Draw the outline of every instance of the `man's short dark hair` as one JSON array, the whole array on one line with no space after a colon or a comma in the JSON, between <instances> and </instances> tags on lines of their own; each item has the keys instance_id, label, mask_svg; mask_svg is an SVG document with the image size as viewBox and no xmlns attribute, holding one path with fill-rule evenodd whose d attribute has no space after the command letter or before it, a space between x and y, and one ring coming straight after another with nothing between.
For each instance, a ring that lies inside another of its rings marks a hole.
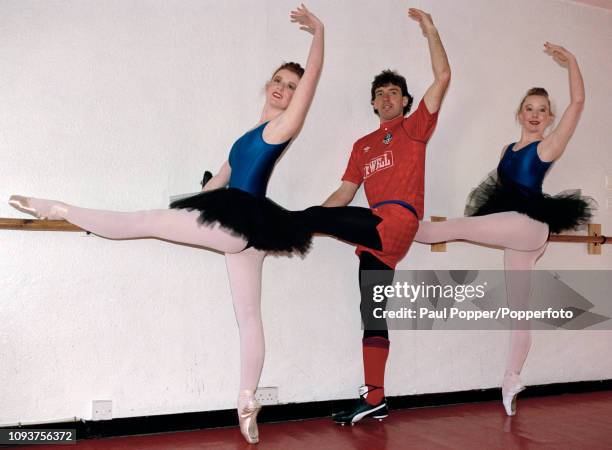
<instances>
[{"instance_id":1,"label":"man's short dark hair","mask_svg":"<svg viewBox=\"0 0 612 450\"><path fill-rule=\"evenodd\" d=\"M383 71L374 78L371 89L371 101L374 101L376 89L389 85L394 85L400 88L403 96L408 97L408 103L403 109L403 115L406 115L410 110L413 102L413 98L408 91L407 87L406 80L403 76L394 71L388 69ZM374 112L378 115L378 111L374 108Z\"/></svg>"}]
</instances>

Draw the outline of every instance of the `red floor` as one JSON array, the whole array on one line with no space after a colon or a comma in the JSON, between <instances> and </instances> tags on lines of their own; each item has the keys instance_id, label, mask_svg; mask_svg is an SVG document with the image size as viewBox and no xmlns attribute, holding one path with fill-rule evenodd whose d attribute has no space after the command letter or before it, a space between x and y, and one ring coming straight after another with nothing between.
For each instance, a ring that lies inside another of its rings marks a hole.
<instances>
[{"instance_id":1,"label":"red floor","mask_svg":"<svg viewBox=\"0 0 612 450\"><path fill-rule=\"evenodd\" d=\"M370 421L343 427L333 424L329 418L313 420L260 425L260 444L251 447L245 443L236 428L230 428L95 440L84 440L69 446L28 446L37 449L77 449L132 450L137 449L170 450L214 449L218 450L247 448L287 450L353 449L358 450L413 449L583 449L612 449L612 392L600 392L535 398L519 399L517 416L511 418L504 415L501 403L488 402L441 407L394 411L384 422Z\"/></svg>"}]
</instances>

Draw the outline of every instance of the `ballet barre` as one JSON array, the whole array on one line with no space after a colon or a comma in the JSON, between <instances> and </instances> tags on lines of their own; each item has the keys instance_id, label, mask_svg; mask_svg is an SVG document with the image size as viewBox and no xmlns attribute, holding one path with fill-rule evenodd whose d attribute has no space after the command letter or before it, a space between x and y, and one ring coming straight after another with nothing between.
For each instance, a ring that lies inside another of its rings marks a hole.
<instances>
[{"instance_id":1,"label":"ballet barre","mask_svg":"<svg viewBox=\"0 0 612 450\"><path fill-rule=\"evenodd\" d=\"M88 232L87 231L64 220L17 219L11 218L0 218L0 229L13 230L38 231ZM579 243L588 244L588 254L592 254L597 255L601 254L601 246L612 242L612 237L608 237L601 234L601 224L588 224L588 235L584 236L576 235L562 235L550 234L548 242L571 243ZM446 242L439 243L431 244L431 252L446 252ZM436 222L445 221L447 217L439 216L431 216L431 221Z\"/></svg>"},{"instance_id":2,"label":"ballet barre","mask_svg":"<svg viewBox=\"0 0 612 450\"><path fill-rule=\"evenodd\" d=\"M588 244L588 254L595 255L600 255L602 245L611 243L612 238L601 234L601 224L588 224L587 236L575 235L549 234L548 242L568 243L584 243ZM446 252L446 242L439 243L431 244L431 252ZM431 216L431 222L441 222L446 220L446 217L442 216Z\"/></svg>"},{"instance_id":3,"label":"ballet barre","mask_svg":"<svg viewBox=\"0 0 612 450\"><path fill-rule=\"evenodd\" d=\"M13 230L40 231L54 231L77 232L85 232L87 231L64 220L50 220L28 219L0 218L0 229Z\"/></svg>"}]
</instances>

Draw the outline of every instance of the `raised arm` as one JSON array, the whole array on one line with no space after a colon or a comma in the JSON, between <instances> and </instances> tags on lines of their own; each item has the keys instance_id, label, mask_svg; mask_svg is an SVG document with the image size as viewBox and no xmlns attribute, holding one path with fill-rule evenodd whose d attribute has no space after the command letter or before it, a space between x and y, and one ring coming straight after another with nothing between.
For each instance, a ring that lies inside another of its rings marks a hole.
<instances>
[{"instance_id":1,"label":"raised arm","mask_svg":"<svg viewBox=\"0 0 612 450\"><path fill-rule=\"evenodd\" d=\"M347 181L343 181L338 189L333 193L329 196L322 206L327 207L347 206L353 199L359 187L357 184Z\"/></svg>"},{"instance_id":2,"label":"raised arm","mask_svg":"<svg viewBox=\"0 0 612 450\"><path fill-rule=\"evenodd\" d=\"M206 184L201 191L208 191L224 187L229 183L231 172L231 168L228 161L226 161L219 170Z\"/></svg>"},{"instance_id":3,"label":"raised arm","mask_svg":"<svg viewBox=\"0 0 612 450\"><path fill-rule=\"evenodd\" d=\"M561 156L575 130L581 115L584 106L585 94L583 79L576 59L574 55L563 47L548 42L544 44L545 52L552 56L557 62L568 69L570 94L570 103L564 112L558 124L554 129L539 145L538 151L543 160L552 161Z\"/></svg>"},{"instance_id":4,"label":"raised arm","mask_svg":"<svg viewBox=\"0 0 612 450\"><path fill-rule=\"evenodd\" d=\"M410 8L408 12L409 17L418 22L422 30L423 34L427 39L430 53L434 77L434 81L427 90L424 96L424 101L430 113L434 113L439 110L441 103L450 81L451 75L451 71L445 50L442 43L437 29L434 25L430 14L418 9Z\"/></svg>"},{"instance_id":5,"label":"raised arm","mask_svg":"<svg viewBox=\"0 0 612 450\"><path fill-rule=\"evenodd\" d=\"M293 137L302 126L313 98L322 68L324 57L324 27L321 21L303 5L291 12L291 21L300 24L300 29L311 33L313 37L304 73L300 80L289 105L284 112L270 123L268 132L274 135L274 140L284 141Z\"/></svg>"}]
</instances>

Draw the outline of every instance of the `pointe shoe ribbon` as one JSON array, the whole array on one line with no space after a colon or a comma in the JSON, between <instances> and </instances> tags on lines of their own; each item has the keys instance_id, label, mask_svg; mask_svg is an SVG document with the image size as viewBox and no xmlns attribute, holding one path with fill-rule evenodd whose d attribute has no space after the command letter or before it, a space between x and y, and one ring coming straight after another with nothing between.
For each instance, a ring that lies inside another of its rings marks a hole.
<instances>
[{"instance_id":1,"label":"pointe shoe ribbon","mask_svg":"<svg viewBox=\"0 0 612 450\"><path fill-rule=\"evenodd\" d=\"M242 391L239 398L238 415L241 433L247 442L251 444L255 444L259 442L259 437L257 423L257 413L261 410L261 406L257 400L256 400L252 391Z\"/></svg>"}]
</instances>

